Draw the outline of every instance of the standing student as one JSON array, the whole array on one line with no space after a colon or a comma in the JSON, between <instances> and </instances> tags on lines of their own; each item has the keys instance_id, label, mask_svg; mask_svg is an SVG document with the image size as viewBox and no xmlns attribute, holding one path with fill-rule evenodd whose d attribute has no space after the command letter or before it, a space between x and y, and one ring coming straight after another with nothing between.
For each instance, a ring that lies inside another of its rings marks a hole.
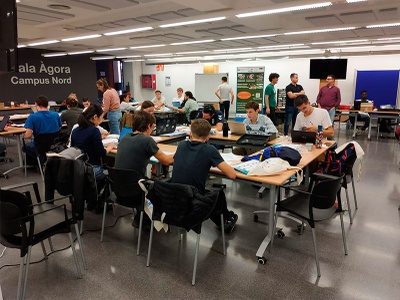
<instances>
[{"instance_id":1,"label":"standing student","mask_svg":"<svg viewBox=\"0 0 400 300\"><path fill-rule=\"evenodd\" d=\"M293 72L290 76L291 83L287 86L285 90L286 94L285 111L284 134L284 135L288 135L288 133L290 122L293 130L293 128L295 124L298 111L297 107L295 107L294 102L295 98L300 95L304 95L306 93L301 85L297 84L298 80L298 74Z\"/></svg>"},{"instance_id":2,"label":"standing student","mask_svg":"<svg viewBox=\"0 0 400 300\"><path fill-rule=\"evenodd\" d=\"M318 132L318 126L322 126L323 131L322 133L324 137L332 138L334 135L334 130L328 113L325 109L317 108L312 107L308 98L306 95L299 95L295 100L294 104L299 110L294 128L294 130L301 130L313 132Z\"/></svg>"},{"instance_id":3,"label":"standing student","mask_svg":"<svg viewBox=\"0 0 400 300\"><path fill-rule=\"evenodd\" d=\"M206 181L211 167L217 167L224 174L231 179L236 178L236 173L234 169L225 162L216 148L207 143L211 129L211 125L205 119L197 119L192 122L191 127L190 140L179 143L177 150L174 156L174 162L171 182L191 185L195 187L202 193L206 193ZM224 230L228 233L232 231L238 218L237 214L227 209L227 205L225 197L218 197L217 207L222 209L225 223ZM220 218L219 213L212 213L211 220L218 226L220 226Z\"/></svg>"},{"instance_id":4,"label":"standing student","mask_svg":"<svg viewBox=\"0 0 400 300\"><path fill-rule=\"evenodd\" d=\"M276 108L276 94L275 87L274 87L278 82L279 78L279 74L275 73L270 73L269 78L270 84L265 88L265 92L264 94L266 113L272 121L276 127L277 125L277 121L275 113L276 109L279 111L280 110Z\"/></svg>"},{"instance_id":5,"label":"standing student","mask_svg":"<svg viewBox=\"0 0 400 300\"><path fill-rule=\"evenodd\" d=\"M104 112L109 120L110 134L120 134L120 123L122 118L122 114L120 108L120 99L118 94L116 90L110 87L109 86L105 78L100 78L96 83L98 90L103 92L103 102L102 107Z\"/></svg>"},{"instance_id":6,"label":"standing student","mask_svg":"<svg viewBox=\"0 0 400 300\"><path fill-rule=\"evenodd\" d=\"M231 104L233 104L234 98L234 94L232 88L227 82L227 78L228 77L224 76L221 78L222 84L218 86L217 91L216 89L215 94L219 100L220 110L224 115L226 120L228 120L229 116L230 103Z\"/></svg>"},{"instance_id":7,"label":"standing student","mask_svg":"<svg viewBox=\"0 0 400 300\"><path fill-rule=\"evenodd\" d=\"M316 100L318 107L324 109L328 111L331 122L333 124L335 114L336 106L339 106L341 102L341 98L340 89L334 85L336 77L332 74L331 74L326 77L327 85L322 87L321 87Z\"/></svg>"}]
</instances>

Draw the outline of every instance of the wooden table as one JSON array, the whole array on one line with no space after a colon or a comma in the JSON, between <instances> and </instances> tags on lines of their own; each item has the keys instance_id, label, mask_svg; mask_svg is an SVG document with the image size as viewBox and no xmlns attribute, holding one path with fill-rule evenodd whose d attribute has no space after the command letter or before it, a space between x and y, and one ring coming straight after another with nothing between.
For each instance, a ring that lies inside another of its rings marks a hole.
<instances>
[{"instance_id":1,"label":"wooden table","mask_svg":"<svg viewBox=\"0 0 400 300\"><path fill-rule=\"evenodd\" d=\"M26 130L27 129L18 127L14 127L8 126L10 127L7 127L6 131L0 132L0 136L6 136L10 138L14 138L17 142L17 148L19 160L19 166L10 169L6 171L2 174L5 178L7 178L9 173L15 170L20 169L24 167L23 163L22 154L22 136L25 132Z\"/></svg>"}]
</instances>

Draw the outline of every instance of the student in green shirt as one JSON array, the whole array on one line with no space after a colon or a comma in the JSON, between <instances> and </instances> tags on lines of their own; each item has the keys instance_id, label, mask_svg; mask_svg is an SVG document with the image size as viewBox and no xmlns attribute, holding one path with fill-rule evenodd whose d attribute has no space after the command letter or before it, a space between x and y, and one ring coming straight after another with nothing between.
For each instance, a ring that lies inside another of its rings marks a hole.
<instances>
[{"instance_id":1,"label":"student in green shirt","mask_svg":"<svg viewBox=\"0 0 400 300\"><path fill-rule=\"evenodd\" d=\"M264 98L265 96L265 103L266 113L272 121L273 122L276 127L277 125L277 121L275 113L275 109L279 111L279 108L276 108L276 99L275 84L277 84L279 79L279 74L275 73L270 73L269 78L270 83L265 89Z\"/></svg>"}]
</instances>

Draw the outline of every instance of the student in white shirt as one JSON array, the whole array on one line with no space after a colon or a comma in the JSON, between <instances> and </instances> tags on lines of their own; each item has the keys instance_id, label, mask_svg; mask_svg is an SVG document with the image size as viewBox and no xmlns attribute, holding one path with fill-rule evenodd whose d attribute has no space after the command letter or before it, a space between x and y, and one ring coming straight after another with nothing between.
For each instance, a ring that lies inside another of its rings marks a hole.
<instances>
[{"instance_id":1,"label":"student in white shirt","mask_svg":"<svg viewBox=\"0 0 400 300\"><path fill-rule=\"evenodd\" d=\"M165 97L162 96L160 90L156 90L155 92L155 96L152 100L153 104L155 105L155 109L158 110L165 106Z\"/></svg>"}]
</instances>

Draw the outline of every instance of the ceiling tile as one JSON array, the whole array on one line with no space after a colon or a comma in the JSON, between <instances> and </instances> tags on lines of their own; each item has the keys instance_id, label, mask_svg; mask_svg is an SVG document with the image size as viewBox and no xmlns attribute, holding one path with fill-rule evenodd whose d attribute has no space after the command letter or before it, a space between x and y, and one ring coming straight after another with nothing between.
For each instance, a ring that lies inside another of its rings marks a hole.
<instances>
[{"instance_id":1,"label":"ceiling tile","mask_svg":"<svg viewBox=\"0 0 400 300\"><path fill-rule=\"evenodd\" d=\"M366 37L379 36L383 36L384 34L383 29L381 28L374 28L366 29L368 28L364 28L360 29L357 29L353 31L360 37Z\"/></svg>"},{"instance_id":2,"label":"ceiling tile","mask_svg":"<svg viewBox=\"0 0 400 300\"><path fill-rule=\"evenodd\" d=\"M342 23L335 15L324 15L320 16L306 17L305 20L315 26L322 26L326 27L339 25L343 25L343 21Z\"/></svg>"},{"instance_id":3,"label":"ceiling tile","mask_svg":"<svg viewBox=\"0 0 400 300\"><path fill-rule=\"evenodd\" d=\"M374 11L359 11L361 12L344 13L340 14L340 17L339 17L343 22L344 23L355 23L370 22L374 22L377 20L373 12Z\"/></svg>"},{"instance_id":4,"label":"ceiling tile","mask_svg":"<svg viewBox=\"0 0 400 300\"><path fill-rule=\"evenodd\" d=\"M398 11L398 9L396 8L389 8L387 9L381 9L376 13L378 20L386 21L387 20L394 20L399 18Z\"/></svg>"}]
</instances>

